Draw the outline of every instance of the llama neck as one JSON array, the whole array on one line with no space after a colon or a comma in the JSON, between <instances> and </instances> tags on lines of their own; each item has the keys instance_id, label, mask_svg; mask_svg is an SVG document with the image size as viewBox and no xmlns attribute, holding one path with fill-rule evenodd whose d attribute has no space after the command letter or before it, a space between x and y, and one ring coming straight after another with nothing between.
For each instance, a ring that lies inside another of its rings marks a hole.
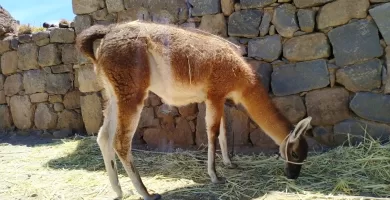
<instances>
[{"instance_id":1,"label":"llama neck","mask_svg":"<svg viewBox=\"0 0 390 200\"><path fill-rule=\"evenodd\" d=\"M256 81L244 90L241 97L240 103L244 106L252 120L256 122L263 131L278 145L282 143L285 138L290 132L292 125L280 112L273 103L271 99L265 89L257 79Z\"/></svg>"}]
</instances>

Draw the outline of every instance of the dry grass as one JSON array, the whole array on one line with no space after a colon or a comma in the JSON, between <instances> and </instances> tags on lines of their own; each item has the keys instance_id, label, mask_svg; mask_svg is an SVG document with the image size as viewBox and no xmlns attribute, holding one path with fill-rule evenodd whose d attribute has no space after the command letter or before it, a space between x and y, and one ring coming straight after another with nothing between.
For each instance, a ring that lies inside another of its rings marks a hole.
<instances>
[{"instance_id":1,"label":"dry grass","mask_svg":"<svg viewBox=\"0 0 390 200\"><path fill-rule=\"evenodd\" d=\"M43 31L46 30L44 27L34 27L29 25L31 24L26 24L28 25L22 25L20 26L18 31L18 35L26 34L30 34Z\"/></svg>"},{"instance_id":2,"label":"dry grass","mask_svg":"<svg viewBox=\"0 0 390 200\"><path fill-rule=\"evenodd\" d=\"M323 154L315 153L311 154L307 164L305 164L299 179L295 181L286 179L283 174L283 161L262 155L241 155L232 157L233 161L239 165L239 169L225 169L222 165L221 159L217 158L217 172L228 178L228 183L220 185L211 185L206 169L206 154L202 152L155 153L140 151L134 152L136 164L148 189L162 194L164 199L289 199L371 199L390 198L390 144L381 145L375 141L369 140L356 147L339 147ZM105 172L102 158L98 147L95 138L85 138L80 140L61 140L55 143L30 147L22 145L16 145L0 144L0 199L111 199L116 196L112 191ZM139 199L139 195L135 191L129 179L120 165L120 180L127 199Z\"/></svg>"}]
</instances>

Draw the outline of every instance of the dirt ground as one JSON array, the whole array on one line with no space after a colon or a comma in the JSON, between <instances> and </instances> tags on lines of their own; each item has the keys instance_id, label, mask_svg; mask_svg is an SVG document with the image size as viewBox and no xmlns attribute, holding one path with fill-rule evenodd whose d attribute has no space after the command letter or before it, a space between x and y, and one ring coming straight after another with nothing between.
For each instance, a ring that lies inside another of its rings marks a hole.
<instances>
[{"instance_id":1,"label":"dirt ground","mask_svg":"<svg viewBox=\"0 0 390 200\"><path fill-rule=\"evenodd\" d=\"M95 137L62 140L32 136L21 136L13 134L2 134L0 138L0 199L4 200L25 199L100 199L113 199L115 195L110 186L101 155ZM222 185L210 184L206 169L206 154L185 152L173 154L148 153L141 151L135 151L134 155L137 167L147 188L151 191L160 193L164 199L243 199L324 199L387 199L385 198L375 198L376 194L366 193L367 197L363 197L364 192L356 196L350 191L341 189L341 196L333 196L335 189L340 186L330 186L321 191L316 189L310 190L316 184L326 184L325 182L305 181L294 183L283 178L282 169L282 164L275 166L273 173L278 178L266 175L261 175L260 170L275 161L270 158L264 161L256 161L256 165L251 165L250 160L233 158L239 166L253 166L250 170L246 168L229 170L222 167L220 157L217 162L217 172L224 175L233 180L240 179L239 184L232 182ZM123 169L119 163L120 182L125 195L125 199L140 199ZM262 185L252 181L253 176L259 176L253 178L265 183ZM376 188L385 187L380 182ZM335 174L335 181L339 175ZM302 176L308 176L304 172ZM312 175L313 179L317 175Z\"/></svg>"}]
</instances>

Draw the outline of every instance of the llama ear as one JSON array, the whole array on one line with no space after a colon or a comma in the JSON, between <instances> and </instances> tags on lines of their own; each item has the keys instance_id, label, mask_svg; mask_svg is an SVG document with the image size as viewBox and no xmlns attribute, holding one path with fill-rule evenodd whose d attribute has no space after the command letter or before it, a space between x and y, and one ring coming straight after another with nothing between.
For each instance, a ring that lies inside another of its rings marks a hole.
<instances>
[{"instance_id":1,"label":"llama ear","mask_svg":"<svg viewBox=\"0 0 390 200\"><path fill-rule=\"evenodd\" d=\"M298 140L300 136L306 132L308 130L312 128L311 124L310 123L312 119L313 118L309 116L306 118L301 120L295 127L289 138L289 142L292 143L293 143Z\"/></svg>"}]
</instances>

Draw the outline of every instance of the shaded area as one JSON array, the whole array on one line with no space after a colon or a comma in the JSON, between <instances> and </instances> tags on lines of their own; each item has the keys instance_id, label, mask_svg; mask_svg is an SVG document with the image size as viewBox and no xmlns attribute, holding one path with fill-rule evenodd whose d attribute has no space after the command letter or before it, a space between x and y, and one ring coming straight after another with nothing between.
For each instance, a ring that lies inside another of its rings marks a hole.
<instances>
[{"instance_id":1,"label":"shaded area","mask_svg":"<svg viewBox=\"0 0 390 200\"><path fill-rule=\"evenodd\" d=\"M228 183L220 185L211 185L206 166L207 156L204 152L196 151L189 151L174 153L162 153L139 151L134 152L135 163L142 177L152 177L154 181L149 181L145 184L147 188L154 187L159 184L163 184L165 180L171 180L180 181L181 179L192 180L195 184L187 187L175 188L162 193L164 199L251 199L262 196L271 191L280 191L299 194L304 196L317 194L337 194L376 197L390 197L390 144L382 145L374 140L366 140L364 144L353 147L338 147L322 154L312 153L309 157L308 163L304 165L301 175L297 181L286 179L283 173L283 162L272 157L268 157L261 154L253 155L237 155L232 158L233 162L239 165L238 169L225 169L219 156L217 160L217 173L227 177ZM105 171L102 157L95 139L87 139L80 140L75 151L63 157L51 160L47 164L50 168L61 169L82 169L92 171L100 170ZM128 177L119 163L119 174ZM124 192L129 188L123 188Z\"/></svg>"}]
</instances>

